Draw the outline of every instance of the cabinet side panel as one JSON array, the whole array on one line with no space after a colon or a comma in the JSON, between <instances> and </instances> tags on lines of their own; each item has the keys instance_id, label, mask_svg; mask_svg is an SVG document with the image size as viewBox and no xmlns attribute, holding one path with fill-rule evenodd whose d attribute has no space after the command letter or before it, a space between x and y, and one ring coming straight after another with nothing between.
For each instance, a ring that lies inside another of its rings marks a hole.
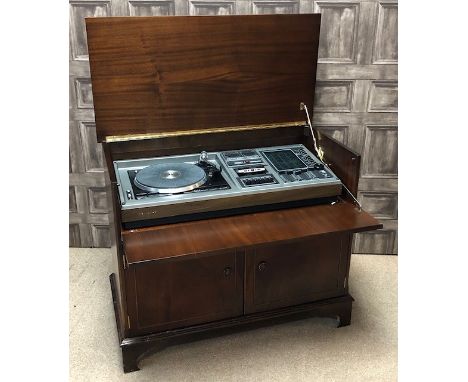
<instances>
[{"instance_id":1,"label":"cabinet side panel","mask_svg":"<svg viewBox=\"0 0 468 382\"><path fill-rule=\"evenodd\" d=\"M361 158L359 154L350 149L340 142L328 136L324 133L315 129L314 129L319 149L323 151L323 161L327 164L346 186L355 196L357 195L360 169L360 162ZM304 144L315 153L312 137L308 136L304 138ZM343 195L346 195L345 190Z\"/></svg>"},{"instance_id":2,"label":"cabinet side panel","mask_svg":"<svg viewBox=\"0 0 468 382\"><path fill-rule=\"evenodd\" d=\"M351 261L352 247L353 242L354 234L350 233L345 235L344 234L343 243L343 251L344 265L343 269L344 285L345 292L347 293L349 289L349 277Z\"/></svg>"},{"instance_id":3,"label":"cabinet side panel","mask_svg":"<svg viewBox=\"0 0 468 382\"><path fill-rule=\"evenodd\" d=\"M112 271L115 274L116 288L115 292L117 301L117 308L119 312L118 332L121 340L124 336L127 329L127 312L125 280L125 273L123 261L123 256L121 244L121 232L120 213L118 201L117 187L116 183L108 181L110 180L106 176L107 184L108 205L111 206L109 213L111 252L113 267Z\"/></svg>"}]
</instances>

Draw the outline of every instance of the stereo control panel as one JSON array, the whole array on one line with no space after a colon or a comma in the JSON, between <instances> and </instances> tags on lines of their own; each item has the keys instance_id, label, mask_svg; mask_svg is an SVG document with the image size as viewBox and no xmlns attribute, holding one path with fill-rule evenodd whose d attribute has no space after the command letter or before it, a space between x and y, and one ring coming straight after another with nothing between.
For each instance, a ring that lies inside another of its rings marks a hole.
<instances>
[{"instance_id":1,"label":"stereo control panel","mask_svg":"<svg viewBox=\"0 0 468 382\"><path fill-rule=\"evenodd\" d=\"M309 200L316 198L325 198L340 195L342 191L342 183L327 166L318 159L304 146L300 144L233 150L150 158L122 160L114 162L122 211L137 209L138 219L151 220L158 214L160 206L196 202L203 200L226 199L226 206L228 206L227 200L231 198L233 208L244 202L243 196L250 196L245 206L249 206L251 202L260 205L292 201ZM177 185L183 181L189 189L178 192L167 192L162 186L156 191L140 189L135 180L139 172L147 168L156 172L165 166L169 166L169 170L163 170L160 175L141 180L148 182L165 182L170 179ZM193 173L198 176L199 168L205 170L205 179L197 187L189 178ZM154 208L147 216L147 208Z\"/></svg>"},{"instance_id":2,"label":"stereo control panel","mask_svg":"<svg viewBox=\"0 0 468 382\"><path fill-rule=\"evenodd\" d=\"M337 178L328 168L303 145L292 145L288 146L283 146L263 148L238 150L221 152L221 159L225 164L232 177L236 180L239 185L244 188L262 185L285 184L294 184L299 182L312 183L335 179Z\"/></svg>"}]
</instances>

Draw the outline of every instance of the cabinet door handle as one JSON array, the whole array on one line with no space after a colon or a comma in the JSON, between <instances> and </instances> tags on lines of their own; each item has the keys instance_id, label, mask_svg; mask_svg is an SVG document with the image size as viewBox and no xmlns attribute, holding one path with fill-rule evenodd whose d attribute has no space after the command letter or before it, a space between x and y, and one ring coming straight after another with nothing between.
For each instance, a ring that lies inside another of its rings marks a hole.
<instances>
[{"instance_id":1,"label":"cabinet door handle","mask_svg":"<svg viewBox=\"0 0 468 382\"><path fill-rule=\"evenodd\" d=\"M226 278L227 277L232 273L232 269L230 267L226 267L224 270L224 274Z\"/></svg>"},{"instance_id":2,"label":"cabinet door handle","mask_svg":"<svg viewBox=\"0 0 468 382\"><path fill-rule=\"evenodd\" d=\"M258 271L262 272L263 271L266 269L267 263L264 261L263 261L259 263L258 266Z\"/></svg>"}]
</instances>

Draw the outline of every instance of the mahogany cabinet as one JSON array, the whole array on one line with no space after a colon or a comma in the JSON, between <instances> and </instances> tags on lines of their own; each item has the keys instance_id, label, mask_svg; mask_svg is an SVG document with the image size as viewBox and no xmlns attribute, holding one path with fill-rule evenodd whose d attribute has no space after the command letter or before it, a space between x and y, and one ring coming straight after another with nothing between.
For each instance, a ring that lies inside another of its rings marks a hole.
<instances>
[{"instance_id":1,"label":"mahogany cabinet","mask_svg":"<svg viewBox=\"0 0 468 382\"><path fill-rule=\"evenodd\" d=\"M138 370L138 361L144 356L169 344L216 334L242 327L247 328L305 315L336 317L340 326L349 325L353 298L348 294L348 281L351 252L352 234L382 227L374 218L351 203L343 196L337 203L279 210L128 230L119 228L114 231L122 240L117 249L117 271L111 278L116 318L125 372Z\"/></svg>"},{"instance_id":2,"label":"mahogany cabinet","mask_svg":"<svg viewBox=\"0 0 468 382\"><path fill-rule=\"evenodd\" d=\"M110 276L118 332L125 372L138 370L138 363L141 358L170 344L216 335L242 328L250 328L303 316L323 316L337 318L339 326L350 325L353 298L348 294L348 281L353 233L378 229L383 227L377 220L354 204L353 199L346 191L333 203L283 209L126 230L122 225L118 192L114 174L109 171L108 184L111 207L112 243L116 271ZM361 156L319 131L315 131L318 142L325 152L323 158L353 194L357 192ZM160 154L157 142L148 154L148 142L125 144L103 143L109 170L114 159ZM236 139L226 141L224 133L211 135L211 144L229 147L240 147ZM312 149L310 138L299 127L290 131L294 142L300 142ZM184 141L168 139L163 150L172 144L179 150L190 150ZM262 143L267 144L276 137L262 137ZM259 145L257 137L250 144Z\"/></svg>"},{"instance_id":3,"label":"mahogany cabinet","mask_svg":"<svg viewBox=\"0 0 468 382\"><path fill-rule=\"evenodd\" d=\"M345 294L346 264L349 254L347 248L349 239L347 235L336 234L304 239L282 244L271 244L247 251L245 265L245 294L244 309L245 313L253 313L339 296Z\"/></svg>"},{"instance_id":4,"label":"mahogany cabinet","mask_svg":"<svg viewBox=\"0 0 468 382\"><path fill-rule=\"evenodd\" d=\"M138 370L138 363L141 358L170 344L194 340L243 328L250 328L304 316L323 316L337 318L339 326L350 325L353 298L348 294L348 281L353 233L378 229L383 226L375 219L357 206L346 191L333 203L283 209L126 230L122 225L117 186L110 171L108 181L113 231L112 239L116 271L110 276L118 332L125 372ZM318 141L325 150L324 159L352 193L356 193L361 156L317 130ZM106 158L110 165L112 159L121 156L122 145L103 143ZM146 144L129 143L132 156L140 155L139 150L147 155ZM296 140L311 148L310 136L299 136ZM229 144L236 146L237 142L233 139Z\"/></svg>"},{"instance_id":5,"label":"mahogany cabinet","mask_svg":"<svg viewBox=\"0 0 468 382\"><path fill-rule=\"evenodd\" d=\"M127 296L134 296L127 300L130 333L140 335L250 314L344 295L346 287L346 271L349 254L349 234L335 234L297 240L279 244L269 244L253 249L241 249L213 252L200 255L189 255L166 259L166 258L128 265L127 273ZM148 247L148 251L157 250Z\"/></svg>"},{"instance_id":6,"label":"mahogany cabinet","mask_svg":"<svg viewBox=\"0 0 468 382\"><path fill-rule=\"evenodd\" d=\"M141 264L137 263L128 267L128 284L127 295L134 295L128 306L128 313L130 321L131 332L140 334L177 328L243 315L243 254L235 250L215 252L198 257L190 256L171 259L156 260Z\"/></svg>"},{"instance_id":7,"label":"mahogany cabinet","mask_svg":"<svg viewBox=\"0 0 468 382\"><path fill-rule=\"evenodd\" d=\"M379 222L355 204L360 168L360 155L316 129L317 147L300 106L302 102L313 109L320 26L320 14L287 15L188 17L104 17L86 19L97 140L102 143L107 166L112 252L115 265L110 277L117 329L125 372L137 370L141 358L167 345L304 316L336 317L340 327L350 323L353 298L347 292L353 233L383 228ZM113 161L282 145L302 144L324 161L346 186L340 196L325 204L296 206L266 211L132 229L126 229L122 223L122 212Z\"/></svg>"}]
</instances>

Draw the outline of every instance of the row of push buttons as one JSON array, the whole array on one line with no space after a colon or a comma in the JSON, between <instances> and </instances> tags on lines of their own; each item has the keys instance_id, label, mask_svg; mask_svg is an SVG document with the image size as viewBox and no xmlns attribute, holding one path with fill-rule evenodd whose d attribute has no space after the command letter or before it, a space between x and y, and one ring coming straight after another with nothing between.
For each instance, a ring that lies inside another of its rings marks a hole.
<instances>
[{"instance_id":1,"label":"row of push buttons","mask_svg":"<svg viewBox=\"0 0 468 382\"><path fill-rule=\"evenodd\" d=\"M270 183L275 183L275 181L273 177L269 175L265 176L261 176L249 178L246 178L242 179L243 183L247 186L254 185Z\"/></svg>"},{"instance_id":2,"label":"row of push buttons","mask_svg":"<svg viewBox=\"0 0 468 382\"><path fill-rule=\"evenodd\" d=\"M298 150L294 150L294 151L303 162L310 168L317 170L323 169L323 165L315 162L310 156L304 149L296 149Z\"/></svg>"},{"instance_id":3,"label":"row of push buttons","mask_svg":"<svg viewBox=\"0 0 468 382\"><path fill-rule=\"evenodd\" d=\"M282 177L285 182L291 182L309 180L316 178L316 177L312 172L308 171L309 172L304 172L296 174L282 174Z\"/></svg>"}]
</instances>

